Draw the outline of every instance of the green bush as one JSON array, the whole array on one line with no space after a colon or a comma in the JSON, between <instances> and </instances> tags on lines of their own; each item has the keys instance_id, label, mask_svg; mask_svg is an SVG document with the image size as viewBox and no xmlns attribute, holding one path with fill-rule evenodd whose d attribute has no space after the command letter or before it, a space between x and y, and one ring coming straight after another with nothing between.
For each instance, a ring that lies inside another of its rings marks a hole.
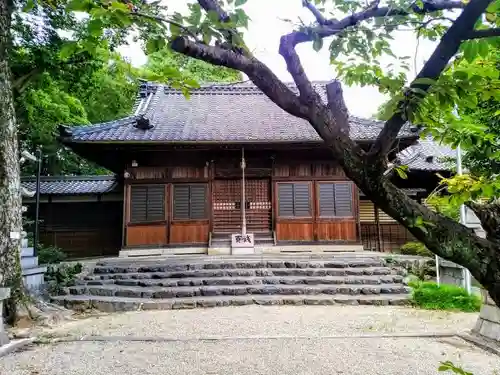
<instances>
[{"instance_id":1,"label":"green bush","mask_svg":"<svg viewBox=\"0 0 500 375\"><path fill-rule=\"evenodd\" d=\"M425 245L419 242L409 242L400 247L400 253L406 255L414 255L427 257L431 257L434 255L431 251L427 249Z\"/></svg>"},{"instance_id":2,"label":"green bush","mask_svg":"<svg viewBox=\"0 0 500 375\"><path fill-rule=\"evenodd\" d=\"M444 284L439 286L434 282L426 282L419 281L415 282L410 282L409 285L413 288L412 295L412 301L415 306L425 309L434 310L457 310L465 312L476 312L480 310L481 304L481 300L479 296L473 294L469 295L465 289L457 286Z\"/></svg>"},{"instance_id":3,"label":"green bush","mask_svg":"<svg viewBox=\"0 0 500 375\"><path fill-rule=\"evenodd\" d=\"M45 281L47 286L47 290L50 295L56 295L63 294L66 287L74 286L77 275L81 273L83 268L79 262L75 264L66 264L50 265L47 269L47 271L44 276Z\"/></svg>"},{"instance_id":4,"label":"green bush","mask_svg":"<svg viewBox=\"0 0 500 375\"><path fill-rule=\"evenodd\" d=\"M60 248L52 246L46 246L41 245L37 251L37 255L39 260L39 264L44 264L42 265L51 264L57 264L65 260L66 260L67 256Z\"/></svg>"}]
</instances>

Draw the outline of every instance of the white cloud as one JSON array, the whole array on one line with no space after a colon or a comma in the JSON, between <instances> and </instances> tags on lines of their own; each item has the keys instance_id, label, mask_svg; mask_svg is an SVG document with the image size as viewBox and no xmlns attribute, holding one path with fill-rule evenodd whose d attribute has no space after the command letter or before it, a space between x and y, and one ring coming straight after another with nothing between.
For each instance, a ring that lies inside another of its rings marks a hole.
<instances>
[{"instance_id":1,"label":"white cloud","mask_svg":"<svg viewBox=\"0 0 500 375\"><path fill-rule=\"evenodd\" d=\"M247 44L258 58L268 65L277 75L281 80L292 81L282 57L278 53L278 48L280 37L290 31L292 26L281 20L286 19L298 22L299 18L306 22L311 20L311 14L301 6L302 0L251 0L246 3L245 10L251 19L245 38ZM371 117L386 99L375 87L350 87L344 86L345 101L352 114L364 117ZM329 64L329 54L326 46L318 53L313 50L311 44L307 43L298 46L297 50L301 58L304 67L311 80L329 80L335 78L335 72ZM394 35L395 39L392 44L393 51L397 56L412 55L412 66L417 48L416 38L413 32L402 31ZM120 52L131 60L136 67L145 63L147 59L138 44L131 41L129 45L120 47ZM424 61L431 54L434 44L427 41L420 41L416 59L417 67L421 67ZM177 0L169 0L169 8L177 10L185 7L186 2Z\"/></svg>"}]
</instances>

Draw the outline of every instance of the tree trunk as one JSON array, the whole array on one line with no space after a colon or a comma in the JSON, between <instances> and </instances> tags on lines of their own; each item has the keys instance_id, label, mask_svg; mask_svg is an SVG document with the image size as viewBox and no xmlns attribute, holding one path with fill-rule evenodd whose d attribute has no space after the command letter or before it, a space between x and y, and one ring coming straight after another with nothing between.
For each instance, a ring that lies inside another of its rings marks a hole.
<instances>
[{"instance_id":1,"label":"tree trunk","mask_svg":"<svg viewBox=\"0 0 500 375\"><path fill-rule=\"evenodd\" d=\"M21 300L23 295L20 257L21 209L20 176L20 171L17 136L17 130L13 100L10 71L8 63L8 55L11 43L11 14L13 3L9 0L0 0L0 279L0 285L11 288L11 298L6 305L9 320L15 320L17 302Z\"/></svg>"},{"instance_id":2,"label":"tree trunk","mask_svg":"<svg viewBox=\"0 0 500 375\"><path fill-rule=\"evenodd\" d=\"M355 158L349 159L340 159L347 176L378 206L404 226L420 241L426 245L432 252L443 258L454 262L468 268L472 275L485 287L496 304L500 307L500 243L478 237L473 230L434 212L409 197L389 181L383 174L382 166L378 166L369 160L361 161ZM338 150L333 149L333 154L339 156Z\"/></svg>"}]
</instances>

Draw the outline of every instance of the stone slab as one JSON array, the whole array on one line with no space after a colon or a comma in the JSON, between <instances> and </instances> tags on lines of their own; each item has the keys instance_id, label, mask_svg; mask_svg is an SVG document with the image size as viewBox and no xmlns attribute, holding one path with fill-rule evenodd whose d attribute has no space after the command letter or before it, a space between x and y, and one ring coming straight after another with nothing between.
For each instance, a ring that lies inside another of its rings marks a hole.
<instances>
[{"instance_id":1,"label":"stone slab","mask_svg":"<svg viewBox=\"0 0 500 375\"><path fill-rule=\"evenodd\" d=\"M251 304L272 305L364 305L408 305L410 298L408 294L397 294L393 295L315 295L311 296L295 295L256 295L234 296L203 296L173 300L169 299L147 299L120 297L92 296L78 295L52 297L52 301L73 309L89 309L94 308L105 312L152 310L185 309L217 307L222 306L239 306Z\"/></svg>"},{"instance_id":2,"label":"stone slab","mask_svg":"<svg viewBox=\"0 0 500 375\"><path fill-rule=\"evenodd\" d=\"M231 237L231 247L234 248L249 248L253 249L255 245L255 241L254 234L250 234L248 233L244 235L242 234L236 233L238 234L232 234Z\"/></svg>"},{"instance_id":3,"label":"stone slab","mask_svg":"<svg viewBox=\"0 0 500 375\"><path fill-rule=\"evenodd\" d=\"M208 249L208 255L230 255L231 253L231 248L229 247L211 247L209 248Z\"/></svg>"},{"instance_id":4,"label":"stone slab","mask_svg":"<svg viewBox=\"0 0 500 375\"><path fill-rule=\"evenodd\" d=\"M0 303L3 300L8 299L10 296L10 288L0 288Z\"/></svg>"},{"instance_id":5,"label":"stone slab","mask_svg":"<svg viewBox=\"0 0 500 375\"><path fill-rule=\"evenodd\" d=\"M500 323L492 322L483 319L483 320L480 327L479 334L487 338L494 340L500 341Z\"/></svg>"},{"instance_id":6,"label":"stone slab","mask_svg":"<svg viewBox=\"0 0 500 375\"><path fill-rule=\"evenodd\" d=\"M500 309L497 307L493 305L483 305L480 312L480 317L485 320L496 323L500 325Z\"/></svg>"},{"instance_id":7,"label":"stone slab","mask_svg":"<svg viewBox=\"0 0 500 375\"><path fill-rule=\"evenodd\" d=\"M22 348L33 343L36 339L37 338L25 338L27 339L23 339L13 340L8 343L9 344L1 345L0 348L0 357L4 356Z\"/></svg>"}]
</instances>

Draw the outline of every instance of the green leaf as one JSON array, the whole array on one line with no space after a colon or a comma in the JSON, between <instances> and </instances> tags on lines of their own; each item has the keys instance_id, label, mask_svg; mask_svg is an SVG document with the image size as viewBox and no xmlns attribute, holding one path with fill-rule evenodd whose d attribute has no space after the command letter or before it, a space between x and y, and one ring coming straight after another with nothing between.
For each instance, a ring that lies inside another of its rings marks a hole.
<instances>
[{"instance_id":1,"label":"green leaf","mask_svg":"<svg viewBox=\"0 0 500 375\"><path fill-rule=\"evenodd\" d=\"M396 167L395 170L400 178L403 179L407 179L408 177L407 173L406 172L405 168L400 167Z\"/></svg>"},{"instance_id":2,"label":"green leaf","mask_svg":"<svg viewBox=\"0 0 500 375\"><path fill-rule=\"evenodd\" d=\"M235 7L239 7L243 5L248 1L246 0L236 0L235 3Z\"/></svg>"},{"instance_id":3,"label":"green leaf","mask_svg":"<svg viewBox=\"0 0 500 375\"><path fill-rule=\"evenodd\" d=\"M27 0L27 2L23 8L23 12L29 12L35 7L35 3L34 0Z\"/></svg>"},{"instance_id":4,"label":"green leaf","mask_svg":"<svg viewBox=\"0 0 500 375\"><path fill-rule=\"evenodd\" d=\"M76 52L78 48L78 46L77 42L73 41L64 44L61 49L59 53L59 56L62 60L66 60Z\"/></svg>"},{"instance_id":5,"label":"green leaf","mask_svg":"<svg viewBox=\"0 0 500 375\"><path fill-rule=\"evenodd\" d=\"M323 45L323 40L319 35L315 34L313 44L313 49L317 52L318 52L322 49Z\"/></svg>"},{"instance_id":6,"label":"green leaf","mask_svg":"<svg viewBox=\"0 0 500 375\"><path fill-rule=\"evenodd\" d=\"M148 54L150 54L158 51L162 49L166 44L165 39L160 37L158 38L153 38L148 40L146 44L146 50Z\"/></svg>"},{"instance_id":7,"label":"green leaf","mask_svg":"<svg viewBox=\"0 0 500 375\"><path fill-rule=\"evenodd\" d=\"M468 63L472 62L476 57L478 53L478 49L477 44L475 41L468 41L463 44L463 47L464 57Z\"/></svg>"},{"instance_id":8,"label":"green leaf","mask_svg":"<svg viewBox=\"0 0 500 375\"><path fill-rule=\"evenodd\" d=\"M433 79L425 77L421 77L423 78L419 78L415 79L412 83L412 87L414 85L432 85L436 83L437 82Z\"/></svg>"},{"instance_id":9,"label":"green leaf","mask_svg":"<svg viewBox=\"0 0 500 375\"><path fill-rule=\"evenodd\" d=\"M121 11L126 13L130 13L130 9L127 6L127 5L121 2L117 1L113 1L111 4L111 9Z\"/></svg>"},{"instance_id":10,"label":"green leaf","mask_svg":"<svg viewBox=\"0 0 500 375\"><path fill-rule=\"evenodd\" d=\"M87 11L91 7L88 1L89 0L72 0L67 4L66 9L72 11Z\"/></svg>"},{"instance_id":11,"label":"green leaf","mask_svg":"<svg viewBox=\"0 0 500 375\"><path fill-rule=\"evenodd\" d=\"M102 35L103 31L104 24L102 20L98 19L92 19L88 24L88 29L91 35L95 37L98 37Z\"/></svg>"},{"instance_id":12,"label":"green leaf","mask_svg":"<svg viewBox=\"0 0 500 375\"><path fill-rule=\"evenodd\" d=\"M477 43L477 52L479 56L484 57L488 56L489 52L489 44L487 41L483 40L479 40Z\"/></svg>"}]
</instances>

